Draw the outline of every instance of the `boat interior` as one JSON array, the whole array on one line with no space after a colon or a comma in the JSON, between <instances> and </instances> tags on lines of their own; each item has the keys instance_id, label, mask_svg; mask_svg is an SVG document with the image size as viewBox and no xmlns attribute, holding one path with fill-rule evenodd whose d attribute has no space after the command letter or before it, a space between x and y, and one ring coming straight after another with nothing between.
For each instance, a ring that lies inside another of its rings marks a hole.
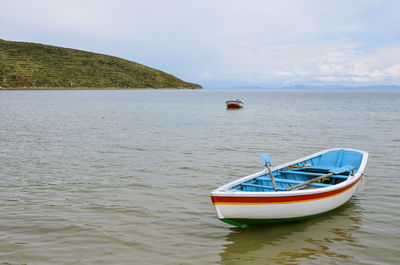
<instances>
[{"instance_id":1,"label":"boat interior","mask_svg":"<svg viewBox=\"0 0 400 265\"><path fill-rule=\"evenodd\" d=\"M332 150L312 158L272 172L276 187L276 191L285 191L290 190L309 189L322 188L338 184L344 181L359 169L363 155L359 152L351 150L339 149L341 150ZM242 183L231 188L231 190L251 192L274 192L275 190L270 174L268 173ZM318 180L305 185L302 184L315 178L319 178Z\"/></svg>"}]
</instances>

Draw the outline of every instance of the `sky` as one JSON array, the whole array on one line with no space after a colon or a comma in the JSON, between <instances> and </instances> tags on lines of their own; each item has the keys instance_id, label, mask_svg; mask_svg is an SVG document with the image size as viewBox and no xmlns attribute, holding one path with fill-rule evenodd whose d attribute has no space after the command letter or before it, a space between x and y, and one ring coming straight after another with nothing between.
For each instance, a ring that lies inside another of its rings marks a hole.
<instances>
[{"instance_id":1,"label":"sky","mask_svg":"<svg viewBox=\"0 0 400 265\"><path fill-rule=\"evenodd\" d=\"M281 87L301 85L312 86L351 86L400 85L400 1L350 0L292 0L200 0L109 0L0 0L1 11L0 22L0 39L40 43L84 50L116 56L168 72L186 81L197 83L207 88L248 86Z\"/></svg>"}]
</instances>

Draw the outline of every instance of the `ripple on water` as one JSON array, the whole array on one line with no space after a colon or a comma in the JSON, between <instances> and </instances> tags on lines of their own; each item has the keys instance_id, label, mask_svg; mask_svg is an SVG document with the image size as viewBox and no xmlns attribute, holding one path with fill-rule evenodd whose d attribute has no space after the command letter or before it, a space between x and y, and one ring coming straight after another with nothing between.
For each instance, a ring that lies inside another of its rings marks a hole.
<instances>
[{"instance_id":1,"label":"ripple on water","mask_svg":"<svg viewBox=\"0 0 400 265\"><path fill-rule=\"evenodd\" d=\"M398 104L400 93L376 91L284 91L268 90L170 91L0 91L0 253L0 261L6 264L266 264L396 264L398 257L398 229L400 206L398 171L399 143ZM263 169L258 155L268 152L275 166L324 149L340 146L369 151L365 192L356 195L350 202L331 214L303 222L245 230L232 227L216 219L209 195L211 190L227 182ZM238 111L226 111L224 103L233 93L246 101L246 107Z\"/></svg>"}]
</instances>

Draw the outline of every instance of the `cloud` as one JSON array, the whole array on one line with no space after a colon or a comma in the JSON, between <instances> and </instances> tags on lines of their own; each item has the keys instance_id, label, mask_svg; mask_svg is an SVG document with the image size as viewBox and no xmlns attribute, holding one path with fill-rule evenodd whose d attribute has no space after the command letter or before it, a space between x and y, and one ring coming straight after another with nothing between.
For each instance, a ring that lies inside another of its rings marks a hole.
<instances>
[{"instance_id":1,"label":"cloud","mask_svg":"<svg viewBox=\"0 0 400 265\"><path fill-rule=\"evenodd\" d=\"M400 64L396 64L394 65L393 65L385 69L385 73L389 76L394 78L399 77L400 77Z\"/></svg>"},{"instance_id":2,"label":"cloud","mask_svg":"<svg viewBox=\"0 0 400 265\"><path fill-rule=\"evenodd\" d=\"M243 43L225 51L225 66L228 70L224 73L235 73L236 77L245 78L259 84L294 84L298 83L307 84L320 84L324 83L347 84L357 84L364 85L370 83L399 84L400 78L398 74L398 63L400 59L400 47L390 47L384 46L374 49L372 52L359 49L365 45L358 41L344 39L335 41L326 40L301 42L291 45L262 46L253 43L248 45L243 45Z\"/></svg>"},{"instance_id":3,"label":"cloud","mask_svg":"<svg viewBox=\"0 0 400 265\"><path fill-rule=\"evenodd\" d=\"M316 2L311 0L291 1L253 0L249 1L223 0L186 1L182 0L165 1L159 0L138 1L118 0L111 1L45 0L28 1L3 1L0 19L0 38L45 43L109 54L135 61L172 73L183 79L208 85L229 83L266 85L332 83L344 84L379 83L400 84L399 68L400 54L400 24L398 20L400 5L397 1L344 1Z\"/></svg>"},{"instance_id":4,"label":"cloud","mask_svg":"<svg viewBox=\"0 0 400 265\"><path fill-rule=\"evenodd\" d=\"M207 70L205 70L205 71L201 73L201 77L205 79L207 79L211 78L211 75L209 71Z\"/></svg>"}]
</instances>

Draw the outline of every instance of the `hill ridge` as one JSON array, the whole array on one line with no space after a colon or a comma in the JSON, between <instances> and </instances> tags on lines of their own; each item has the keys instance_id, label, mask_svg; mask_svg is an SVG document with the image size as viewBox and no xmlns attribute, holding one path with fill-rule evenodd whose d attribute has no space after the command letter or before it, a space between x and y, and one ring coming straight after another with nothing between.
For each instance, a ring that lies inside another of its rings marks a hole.
<instances>
[{"instance_id":1,"label":"hill ridge","mask_svg":"<svg viewBox=\"0 0 400 265\"><path fill-rule=\"evenodd\" d=\"M0 39L0 87L3 89L12 89L16 88L29 89L55 89L59 88L66 89L105 88L143 88L167 88L198 89L202 86L192 83L186 82L168 73L146 66L142 64L117 57L98 53L37 43L8 41Z\"/></svg>"}]
</instances>

